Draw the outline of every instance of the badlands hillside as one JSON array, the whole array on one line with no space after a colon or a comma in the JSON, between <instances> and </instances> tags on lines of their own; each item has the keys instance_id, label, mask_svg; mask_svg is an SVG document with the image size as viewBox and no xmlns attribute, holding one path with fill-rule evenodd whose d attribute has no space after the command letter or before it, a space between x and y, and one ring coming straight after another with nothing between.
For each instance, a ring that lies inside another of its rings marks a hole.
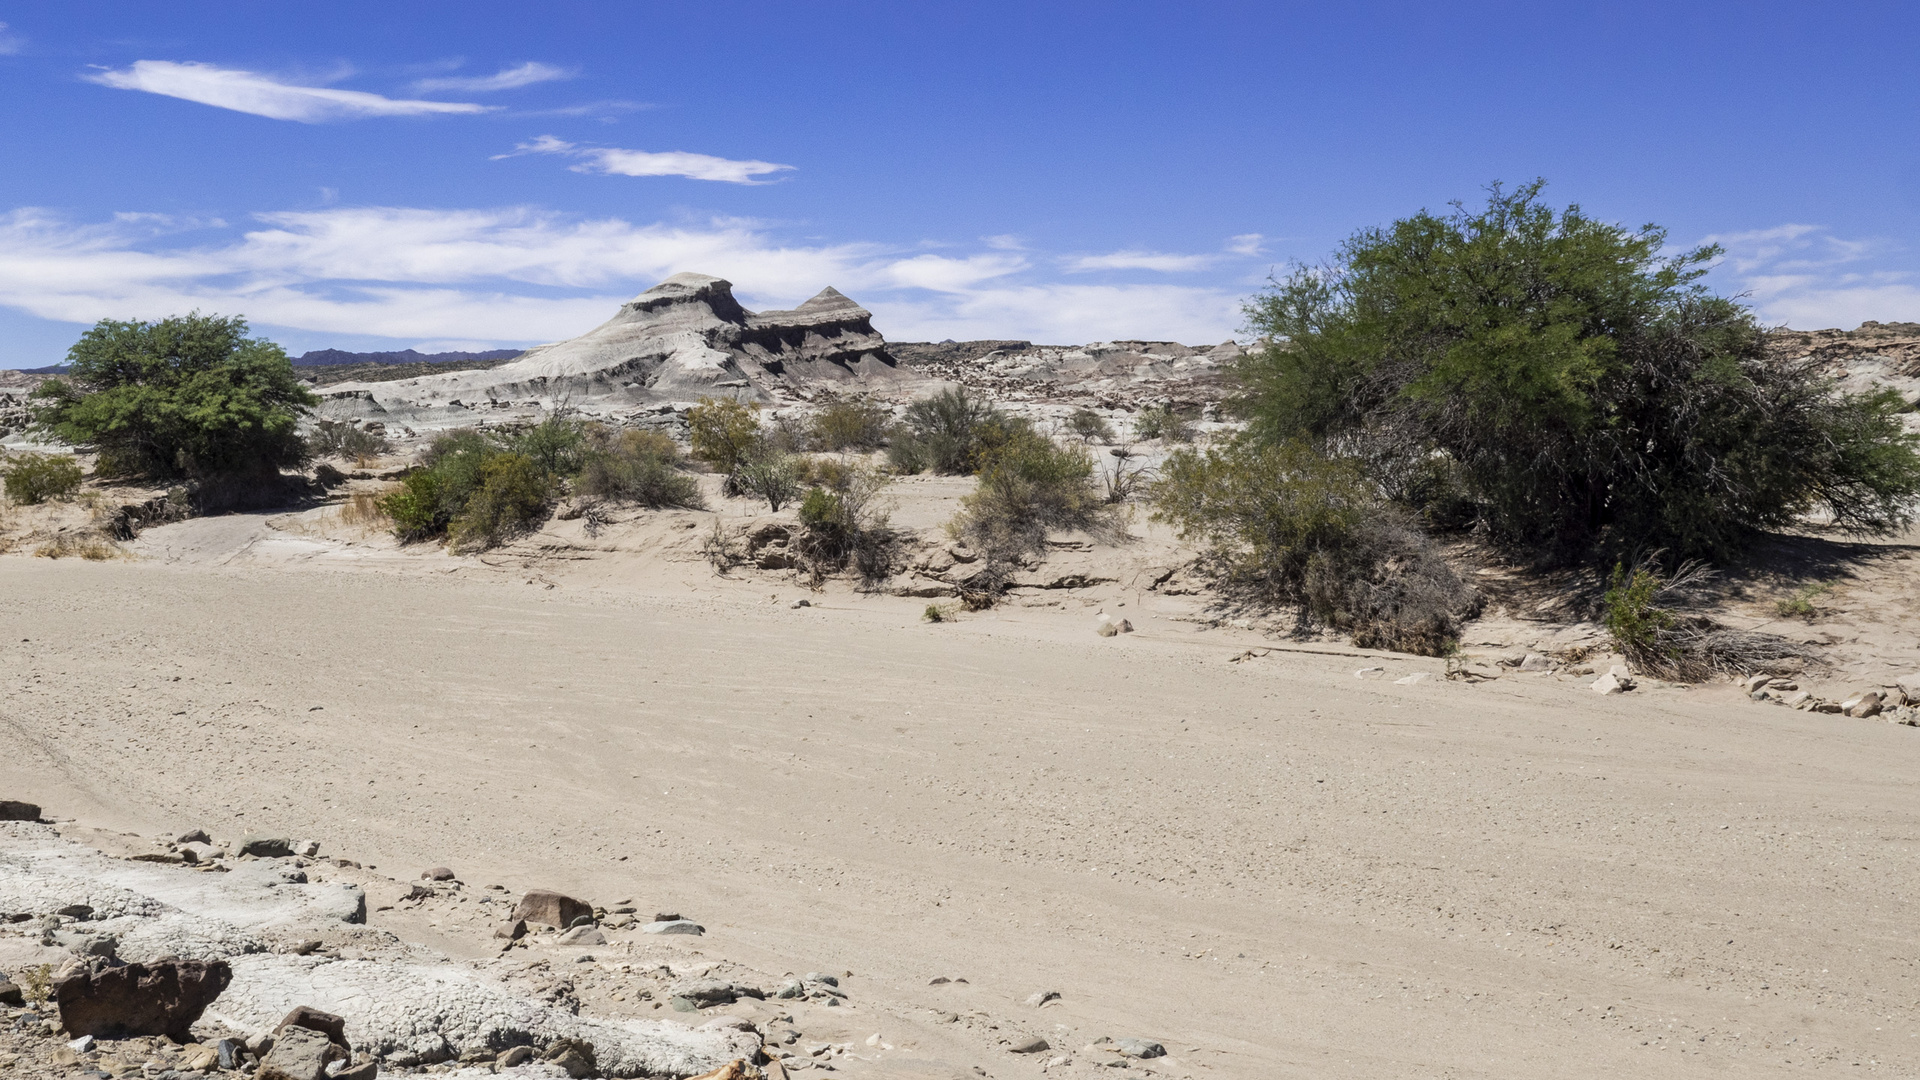
<instances>
[{"instance_id":1,"label":"badlands hillside","mask_svg":"<svg viewBox=\"0 0 1920 1080\"><path fill-rule=\"evenodd\" d=\"M720 475L697 475L707 510L562 506L536 530L479 555L399 542L367 509L443 430L522 425L561 407L612 425L684 434L685 409L705 395L756 401L767 424L858 394L893 407L958 382L1046 426L1088 407L1115 430L1089 444L1105 469L1154 464L1170 446L1130 433L1143 407L1174 404L1209 438L1232 344L888 343L855 302L829 289L791 312L748 312L720 279L683 274L640 296L595 330L487 368L322 385L322 418L381 434L389 448L333 467L304 502L259 513L190 517L168 491L90 483L77 498L0 517L0 841L0 1076L446 1076L1271 1077L1910 1076L1920 1072L1911 900L1920 886L1920 578L1913 536L1858 543L1808 527L1725 572L1699 604L1728 625L1792 636L1825 658L1791 677L1677 686L1632 673L1596 694L1618 659L1590 618L1591 581L1530 575L1462 542L1448 552L1488 600L1454 658L1362 650L1215 594L1187 546L1135 504L1125 539L1056 534L996 607L970 612L959 602L978 556L945 533L970 477L901 476L882 492L903 547L892 574L871 586L794 569L794 511L724 494ZM1874 324L1777 338L1850 382L1920 390L1920 326ZM134 968L172 995L150 1027L71 1031L84 1008L126 1019ZM0 428L26 386L0 373Z\"/></svg>"}]
</instances>

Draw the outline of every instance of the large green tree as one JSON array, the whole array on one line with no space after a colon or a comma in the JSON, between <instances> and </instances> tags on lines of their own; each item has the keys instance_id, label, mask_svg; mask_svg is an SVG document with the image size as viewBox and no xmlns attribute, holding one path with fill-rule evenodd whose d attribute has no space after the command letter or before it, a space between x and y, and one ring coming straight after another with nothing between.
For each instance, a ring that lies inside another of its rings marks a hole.
<instances>
[{"instance_id":1,"label":"large green tree","mask_svg":"<svg viewBox=\"0 0 1920 1080\"><path fill-rule=\"evenodd\" d=\"M192 314L153 322L101 320L68 351L69 374L43 384L35 394L40 429L68 442L96 446L100 474L157 479L240 480L276 477L281 468L301 464L306 454L295 427L301 414L318 401L298 380L284 351L271 341L249 337L245 318Z\"/></svg>"},{"instance_id":2,"label":"large green tree","mask_svg":"<svg viewBox=\"0 0 1920 1080\"><path fill-rule=\"evenodd\" d=\"M1477 522L1493 539L1551 562L1661 548L1676 556L1725 556L1738 550L1757 530L1781 527L1819 510L1849 531L1885 532L1908 524L1920 486L1920 455L1899 421L1902 402L1891 392L1843 395L1809 366L1769 356L1766 332L1740 302L1713 294L1699 282L1719 250L1709 246L1663 257L1664 231L1652 225L1634 231L1590 218L1576 205L1557 212L1542 202L1539 181L1510 191L1494 185L1484 210L1424 213L1354 234L1329 265L1299 268L1248 305L1249 323L1271 343L1240 363L1238 401L1256 446L1306 440L1329 455L1358 458L1395 498Z\"/></svg>"}]
</instances>

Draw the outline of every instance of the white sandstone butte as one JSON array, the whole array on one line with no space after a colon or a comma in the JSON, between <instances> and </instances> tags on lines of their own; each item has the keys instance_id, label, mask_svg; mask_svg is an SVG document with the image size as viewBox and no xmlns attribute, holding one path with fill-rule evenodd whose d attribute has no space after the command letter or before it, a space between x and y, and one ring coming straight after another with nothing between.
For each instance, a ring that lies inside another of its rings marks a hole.
<instances>
[{"instance_id":1,"label":"white sandstone butte","mask_svg":"<svg viewBox=\"0 0 1920 1080\"><path fill-rule=\"evenodd\" d=\"M394 419L426 424L460 422L474 409L548 407L563 403L604 411L715 395L768 402L781 390L798 391L824 385L854 391L885 388L919 378L899 367L871 322L871 313L830 286L792 311L751 312L737 303L728 280L697 273L678 273L626 303L607 322L575 338L530 349L502 366L383 382L342 383L325 391L321 416L332 418Z\"/></svg>"}]
</instances>

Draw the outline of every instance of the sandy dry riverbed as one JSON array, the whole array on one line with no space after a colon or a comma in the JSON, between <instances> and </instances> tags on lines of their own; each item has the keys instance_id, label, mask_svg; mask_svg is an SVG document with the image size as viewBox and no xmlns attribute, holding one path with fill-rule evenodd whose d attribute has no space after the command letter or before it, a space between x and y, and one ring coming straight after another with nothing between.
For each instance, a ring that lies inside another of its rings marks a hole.
<instances>
[{"instance_id":1,"label":"sandy dry riverbed","mask_svg":"<svg viewBox=\"0 0 1920 1080\"><path fill-rule=\"evenodd\" d=\"M1754 705L1728 685L1596 697L1582 679L1512 675L1476 685L1444 681L1441 661L1293 651L1230 664L1256 638L1129 609L1138 633L1095 637L1090 609L1005 609L935 626L919 620L925 601L829 594L793 610L802 590L751 583L622 585L602 569L533 577L439 556L368 555L357 564L316 541L301 566L192 557L207 543L245 549L247 518L151 529L144 561L0 560L0 792L88 825L148 833L258 829L322 838L330 852L394 871L448 864L469 881L553 888L701 920L704 952L768 971L841 971L874 1030L898 1048L866 1067L880 1075L1018 1076L1108 1074L1078 1049L1101 1035L1159 1040L1170 1055L1132 1066L1175 1076L1542 1077L1920 1073L1914 898L1920 891L1920 732L1908 727ZM494 948L482 935L374 915L456 957ZM1001 1044L1015 1033L1048 1037L1054 1052L1015 1056ZM940 1012L986 1017L963 1036L940 1030ZM1042 1010L1023 1002L1044 989L1063 997Z\"/></svg>"}]
</instances>

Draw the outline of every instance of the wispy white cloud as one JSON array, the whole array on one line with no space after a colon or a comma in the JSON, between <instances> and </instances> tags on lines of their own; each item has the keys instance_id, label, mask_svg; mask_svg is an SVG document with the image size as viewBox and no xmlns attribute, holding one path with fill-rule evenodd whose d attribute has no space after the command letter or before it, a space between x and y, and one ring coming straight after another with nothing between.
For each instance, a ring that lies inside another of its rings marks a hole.
<instances>
[{"instance_id":1,"label":"wispy white cloud","mask_svg":"<svg viewBox=\"0 0 1920 1080\"><path fill-rule=\"evenodd\" d=\"M1182 255L1134 250L1127 250L1108 254L1078 257L1067 260L1066 267L1070 272L1081 272L1134 269L1170 273L1190 272L1206 269L1216 261L1213 255Z\"/></svg>"},{"instance_id":2,"label":"wispy white cloud","mask_svg":"<svg viewBox=\"0 0 1920 1080\"><path fill-rule=\"evenodd\" d=\"M1762 321L1802 329L1851 328L1866 320L1893 321L1920 321L1920 286L1911 272L1874 264L1898 249L1893 242L1879 238L1851 239L1836 236L1823 226L1788 224L1767 229L1714 235L1704 241L1720 245L1726 253L1714 275L1722 282L1746 294Z\"/></svg>"},{"instance_id":3,"label":"wispy white cloud","mask_svg":"<svg viewBox=\"0 0 1920 1080\"><path fill-rule=\"evenodd\" d=\"M577 76L577 71L537 62L527 62L514 67L507 68L488 76L446 76L418 79L412 86L418 92L456 91L477 92L493 92L515 89L543 82L566 80Z\"/></svg>"},{"instance_id":4,"label":"wispy white cloud","mask_svg":"<svg viewBox=\"0 0 1920 1080\"><path fill-rule=\"evenodd\" d=\"M784 242L759 223L728 219L676 224L580 219L532 209L435 210L385 207L346 207L263 214L237 237L221 224L136 214L88 225L35 209L0 215L0 304L48 319L85 324L103 317L154 317L194 309L246 315L258 324L331 334L382 336L399 340L519 343L566 338L598 324L622 301L677 271L692 270L727 276L750 307L790 307L827 284L836 285L875 311L881 330L897 340L1015 336L1064 344L1131 336L1209 342L1228 337L1239 322L1237 293L1196 287L1070 284L1031 279L1037 267L1019 254L991 251L938 256L875 243L803 244ZM181 243L196 225L210 233L199 245Z\"/></svg>"},{"instance_id":5,"label":"wispy white cloud","mask_svg":"<svg viewBox=\"0 0 1920 1080\"><path fill-rule=\"evenodd\" d=\"M0 55L16 55L23 51L25 46L25 39L8 31L8 24L0 21Z\"/></svg>"},{"instance_id":6,"label":"wispy white cloud","mask_svg":"<svg viewBox=\"0 0 1920 1080\"><path fill-rule=\"evenodd\" d=\"M287 83L259 73L196 62L140 60L123 70L106 70L84 76L89 80L109 87L153 93L274 119L312 123L378 117L484 113L496 107L481 104L388 98L375 93Z\"/></svg>"},{"instance_id":7,"label":"wispy white cloud","mask_svg":"<svg viewBox=\"0 0 1920 1080\"><path fill-rule=\"evenodd\" d=\"M530 154L551 154L581 159L569 168L573 171L642 177L672 176L749 185L768 183L757 177L778 172L792 170L793 166L753 160L735 160L682 151L655 152L599 147L583 147L546 134L518 145L513 152L494 156L494 160Z\"/></svg>"},{"instance_id":8,"label":"wispy white cloud","mask_svg":"<svg viewBox=\"0 0 1920 1080\"><path fill-rule=\"evenodd\" d=\"M1233 236L1229 240L1225 250L1235 254L1251 257L1263 254L1264 250L1265 237L1258 233L1250 233Z\"/></svg>"}]
</instances>

